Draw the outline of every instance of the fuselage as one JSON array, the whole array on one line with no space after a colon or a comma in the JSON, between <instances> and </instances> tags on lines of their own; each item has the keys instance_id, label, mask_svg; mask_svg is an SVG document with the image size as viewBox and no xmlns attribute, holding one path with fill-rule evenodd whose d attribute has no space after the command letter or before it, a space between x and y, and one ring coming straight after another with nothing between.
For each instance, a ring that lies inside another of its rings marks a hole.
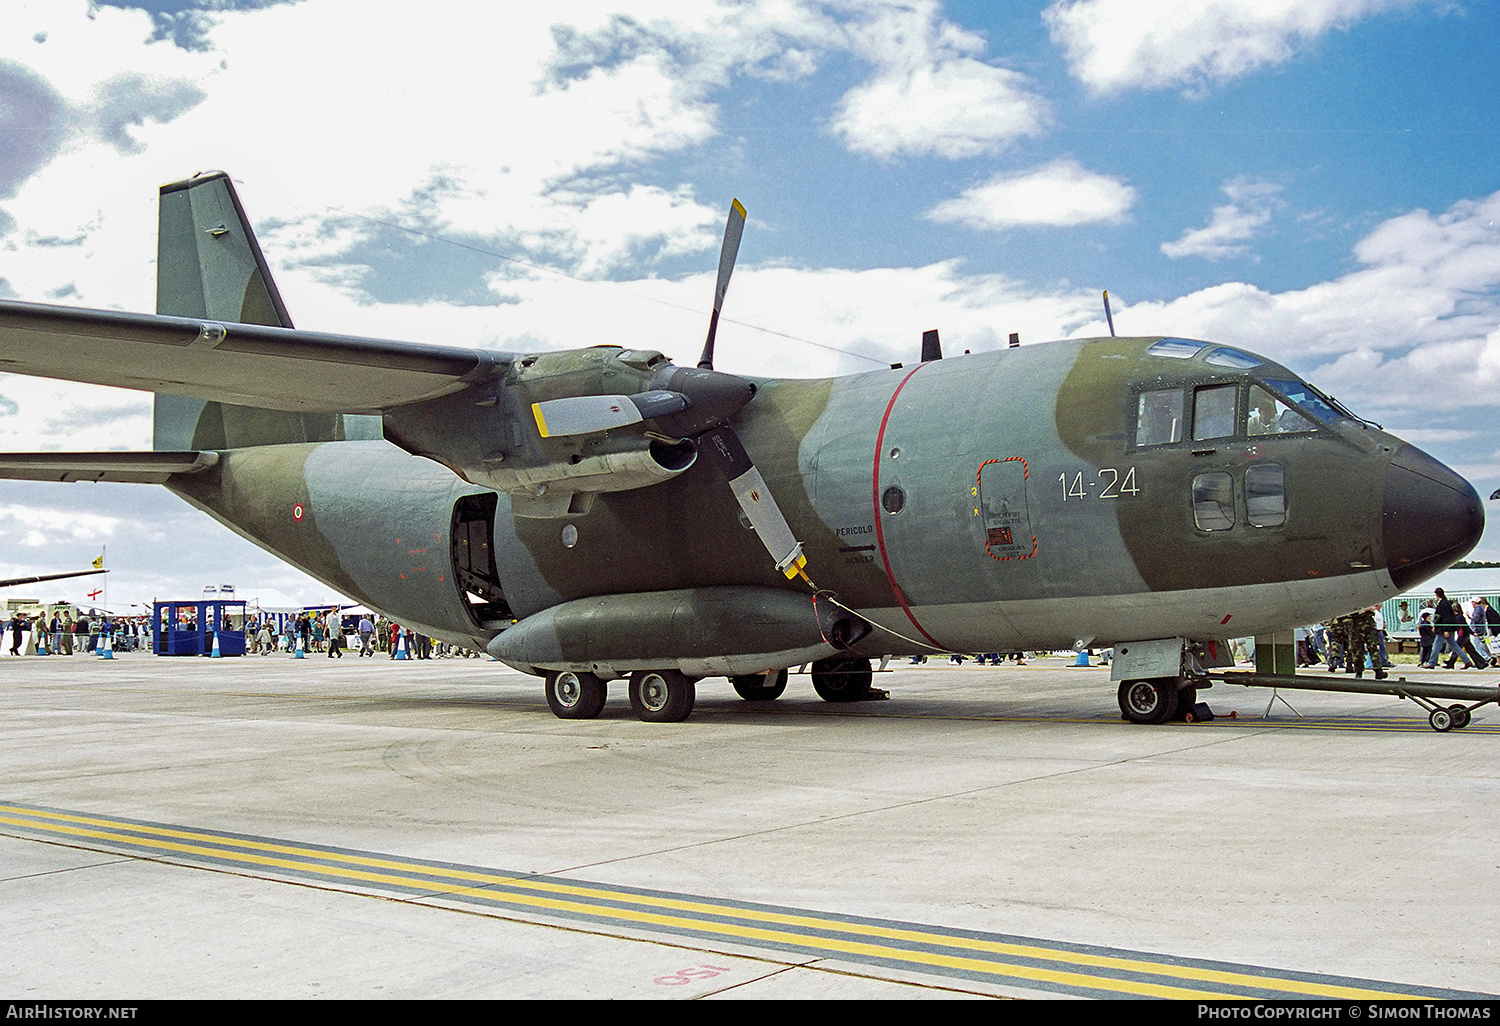
<instances>
[{"instance_id":1,"label":"fuselage","mask_svg":"<svg viewBox=\"0 0 1500 1026\"><path fill-rule=\"evenodd\" d=\"M1474 546L1484 523L1478 497L1464 480L1415 448L1347 413L1281 366L1240 350L1183 340L1107 338L1053 342L841 378L757 381L758 392L732 422L804 548L813 582L878 627L860 646L872 652L1000 651L1169 637L1218 638L1265 633L1373 604L1438 572ZM212 472L173 480L173 490L337 590L440 637L482 644L514 620L584 597L741 586L809 591L775 570L721 478L705 461L660 484L600 494L565 516L516 516L509 496L470 484L439 464L375 439L228 450Z\"/></svg>"}]
</instances>

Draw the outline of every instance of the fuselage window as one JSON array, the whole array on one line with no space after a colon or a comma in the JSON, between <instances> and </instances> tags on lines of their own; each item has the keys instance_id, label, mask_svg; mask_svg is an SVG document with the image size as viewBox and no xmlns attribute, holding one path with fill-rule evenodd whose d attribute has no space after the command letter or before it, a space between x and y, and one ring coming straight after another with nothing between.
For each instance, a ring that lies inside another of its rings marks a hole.
<instances>
[{"instance_id":1,"label":"fuselage window","mask_svg":"<svg viewBox=\"0 0 1500 1026\"><path fill-rule=\"evenodd\" d=\"M1200 529L1206 531L1217 531L1228 530L1234 527L1235 521L1233 481L1229 473L1216 471L1198 474L1193 478L1192 491L1195 524Z\"/></svg>"},{"instance_id":2,"label":"fuselage window","mask_svg":"<svg viewBox=\"0 0 1500 1026\"><path fill-rule=\"evenodd\" d=\"M882 497L882 507L888 513L894 515L900 513L904 508L906 500L906 494L900 486L891 486L884 490Z\"/></svg>"},{"instance_id":3,"label":"fuselage window","mask_svg":"<svg viewBox=\"0 0 1500 1026\"><path fill-rule=\"evenodd\" d=\"M1247 519L1251 525L1259 527L1275 527L1284 524L1286 517L1286 508L1283 467L1277 464L1260 464L1247 469L1245 475L1245 488Z\"/></svg>"},{"instance_id":4,"label":"fuselage window","mask_svg":"<svg viewBox=\"0 0 1500 1026\"><path fill-rule=\"evenodd\" d=\"M1236 432L1236 401L1239 387L1233 384L1199 387L1194 394L1194 417L1193 440L1206 440L1233 436Z\"/></svg>"},{"instance_id":5,"label":"fuselage window","mask_svg":"<svg viewBox=\"0 0 1500 1026\"><path fill-rule=\"evenodd\" d=\"M1138 447L1174 443L1182 441L1184 401L1181 388L1144 392L1139 395L1136 443Z\"/></svg>"},{"instance_id":6,"label":"fuselage window","mask_svg":"<svg viewBox=\"0 0 1500 1026\"><path fill-rule=\"evenodd\" d=\"M1250 389L1247 423L1247 435L1253 436L1312 431L1315 427L1314 423L1288 403L1274 396L1258 385L1252 385Z\"/></svg>"}]
</instances>

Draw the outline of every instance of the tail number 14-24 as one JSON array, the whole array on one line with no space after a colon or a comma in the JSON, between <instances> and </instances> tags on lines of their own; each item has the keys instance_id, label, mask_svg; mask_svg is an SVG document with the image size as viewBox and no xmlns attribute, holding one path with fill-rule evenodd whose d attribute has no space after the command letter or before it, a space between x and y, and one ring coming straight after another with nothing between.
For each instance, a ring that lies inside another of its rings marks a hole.
<instances>
[{"instance_id":1,"label":"tail number 14-24","mask_svg":"<svg viewBox=\"0 0 1500 1026\"><path fill-rule=\"evenodd\" d=\"M1088 499L1090 489L1097 486L1103 486L1093 498L1108 499L1138 496L1141 490L1135 481L1135 468L1126 468L1122 477L1119 468L1102 467L1096 471L1097 482L1086 488L1083 471L1079 471L1070 477L1065 473L1059 475L1063 501Z\"/></svg>"}]
</instances>

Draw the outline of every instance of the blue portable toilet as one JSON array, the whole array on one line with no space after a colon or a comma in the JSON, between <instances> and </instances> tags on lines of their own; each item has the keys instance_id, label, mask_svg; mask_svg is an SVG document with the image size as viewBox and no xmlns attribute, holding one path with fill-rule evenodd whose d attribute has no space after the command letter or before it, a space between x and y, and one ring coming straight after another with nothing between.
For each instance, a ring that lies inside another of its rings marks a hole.
<instances>
[{"instance_id":1,"label":"blue portable toilet","mask_svg":"<svg viewBox=\"0 0 1500 1026\"><path fill-rule=\"evenodd\" d=\"M218 635L221 656L243 656L246 650L246 601L214 597L194 600L153 602L153 652L158 655L208 655L212 652L214 633Z\"/></svg>"}]
</instances>

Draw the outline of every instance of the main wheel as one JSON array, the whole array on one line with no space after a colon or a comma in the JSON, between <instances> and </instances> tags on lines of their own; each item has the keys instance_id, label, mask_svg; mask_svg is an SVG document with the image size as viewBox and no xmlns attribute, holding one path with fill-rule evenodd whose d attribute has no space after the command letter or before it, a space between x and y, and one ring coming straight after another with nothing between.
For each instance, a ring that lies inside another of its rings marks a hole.
<instances>
[{"instance_id":1,"label":"main wheel","mask_svg":"<svg viewBox=\"0 0 1500 1026\"><path fill-rule=\"evenodd\" d=\"M629 695L631 706L638 718L647 722L680 722L688 718L695 704L696 690L694 681L676 669L653 671L637 671L630 676Z\"/></svg>"},{"instance_id":2,"label":"main wheel","mask_svg":"<svg viewBox=\"0 0 1500 1026\"><path fill-rule=\"evenodd\" d=\"M868 660L850 657L836 657L813 662L811 669L811 677L815 692L823 699L830 702L843 702L858 701L868 693L874 675Z\"/></svg>"},{"instance_id":3,"label":"main wheel","mask_svg":"<svg viewBox=\"0 0 1500 1026\"><path fill-rule=\"evenodd\" d=\"M785 668L774 674L756 674L736 676L729 678L736 692L744 699L750 701L769 701L774 700L783 694L787 684L788 672Z\"/></svg>"},{"instance_id":4,"label":"main wheel","mask_svg":"<svg viewBox=\"0 0 1500 1026\"><path fill-rule=\"evenodd\" d=\"M555 716L565 719L586 719L598 717L604 706L607 696L607 684L591 672L555 671L547 674L545 681L545 688L548 704Z\"/></svg>"},{"instance_id":5,"label":"main wheel","mask_svg":"<svg viewBox=\"0 0 1500 1026\"><path fill-rule=\"evenodd\" d=\"M1118 694L1119 704L1124 718L1131 722L1143 724L1157 724L1167 721L1175 714L1177 706L1177 691L1175 679L1165 678L1121 682Z\"/></svg>"}]
</instances>

